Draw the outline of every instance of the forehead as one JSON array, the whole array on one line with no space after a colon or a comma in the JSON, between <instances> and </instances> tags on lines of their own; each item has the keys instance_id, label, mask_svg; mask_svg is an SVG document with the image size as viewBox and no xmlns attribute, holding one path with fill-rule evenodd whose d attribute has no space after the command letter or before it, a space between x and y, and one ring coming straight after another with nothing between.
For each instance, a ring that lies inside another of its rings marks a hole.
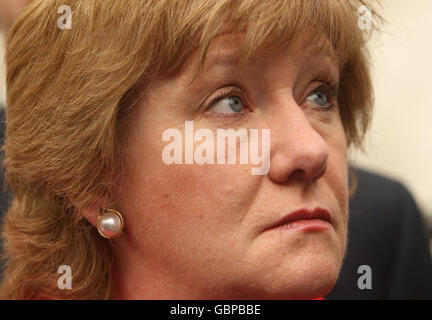
<instances>
[{"instance_id":1,"label":"forehead","mask_svg":"<svg viewBox=\"0 0 432 320\"><path fill-rule=\"evenodd\" d=\"M303 35L295 39L291 42L281 47L275 47L272 43L265 41L254 53L251 59L255 59L258 57L261 59L271 59L272 54L279 49L285 49L294 53L299 53L300 57L308 58L315 57L329 57L334 63L338 60L335 52L332 48L330 42L324 37L320 38L315 35L304 33ZM208 49L206 62L210 65L216 63L220 63L238 61L241 56L240 43L243 39L243 33L238 33L236 34L228 33L214 39Z\"/></svg>"},{"instance_id":2,"label":"forehead","mask_svg":"<svg viewBox=\"0 0 432 320\"><path fill-rule=\"evenodd\" d=\"M293 56L294 60L299 61L307 61L311 59L326 59L330 64L339 65L338 58L329 40L324 36L310 31L306 31L289 43L282 46L276 46L272 43L268 41L264 41L249 58L247 62L251 63L258 62L266 64L274 61L276 55L281 49ZM236 68L239 72L240 62L242 57L241 45L244 39L244 32L231 32L230 28L227 27L211 41L205 55L202 67L201 72L210 72L215 68L227 67ZM199 57L202 48L196 48L190 55L181 68L180 73L186 72L192 70L198 71L199 63Z\"/></svg>"}]
</instances>

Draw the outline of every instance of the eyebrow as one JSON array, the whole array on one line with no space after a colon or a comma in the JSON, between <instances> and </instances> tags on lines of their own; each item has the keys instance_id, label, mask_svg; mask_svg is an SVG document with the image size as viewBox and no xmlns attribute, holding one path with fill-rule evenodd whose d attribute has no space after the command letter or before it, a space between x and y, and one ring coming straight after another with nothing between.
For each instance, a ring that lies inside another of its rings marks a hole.
<instances>
[{"instance_id":1,"label":"eyebrow","mask_svg":"<svg viewBox=\"0 0 432 320\"><path fill-rule=\"evenodd\" d=\"M197 74L198 78L197 79L201 77L204 73L209 73L213 72L217 68L226 69L226 70L230 69L234 66L238 65L239 60L240 58L236 50L230 49L227 49L219 51L215 53L208 53L206 57L205 56L205 61L200 73L202 74ZM186 87L193 87L192 78L187 81ZM195 68L196 64L193 64ZM191 70L195 70L194 68Z\"/></svg>"},{"instance_id":2,"label":"eyebrow","mask_svg":"<svg viewBox=\"0 0 432 320\"><path fill-rule=\"evenodd\" d=\"M311 57L316 57L320 58L322 57L326 57L330 58L331 61L337 64L339 63L339 60L337 55L333 48L328 46L313 46L310 50L308 55Z\"/></svg>"},{"instance_id":3,"label":"eyebrow","mask_svg":"<svg viewBox=\"0 0 432 320\"><path fill-rule=\"evenodd\" d=\"M206 59L204 68L208 68L208 71L216 67L221 66L226 67L230 67L234 65L238 65L240 58L239 53L235 50L230 49L222 50L222 55L219 50L218 53L212 54L209 55L209 59ZM308 56L312 58L317 58L328 57L333 62L337 64L339 60L335 51L331 47L327 46L310 46L306 51Z\"/></svg>"},{"instance_id":4,"label":"eyebrow","mask_svg":"<svg viewBox=\"0 0 432 320\"><path fill-rule=\"evenodd\" d=\"M238 54L235 50L231 50L227 49L229 50L223 50L221 54L220 51L216 54L212 54L210 55L208 61L207 58L204 66L204 70L206 67L208 71L220 66L225 67L230 67L239 63L240 58Z\"/></svg>"},{"instance_id":5,"label":"eyebrow","mask_svg":"<svg viewBox=\"0 0 432 320\"><path fill-rule=\"evenodd\" d=\"M211 72L217 68L225 69L229 70L236 66L239 66L240 56L238 50L230 48L226 48L224 49L215 51L209 51L206 56L205 61L202 72ZM339 65L339 60L335 52L332 47L326 46L309 46L305 51L307 56L311 58L323 58L328 57L335 65ZM191 85L193 84L189 83Z\"/></svg>"}]
</instances>

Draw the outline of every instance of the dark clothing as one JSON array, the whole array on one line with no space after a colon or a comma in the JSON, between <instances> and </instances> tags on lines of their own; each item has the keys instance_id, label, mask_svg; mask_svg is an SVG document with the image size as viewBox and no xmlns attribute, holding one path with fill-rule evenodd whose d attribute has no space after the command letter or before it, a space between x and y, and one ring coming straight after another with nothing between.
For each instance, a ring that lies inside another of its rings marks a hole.
<instances>
[{"instance_id":1,"label":"dark clothing","mask_svg":"<svg viewBox=\"0 0 432 320\"><path fill-rule=\"evenodd\" d=\"M432 299L432 264L427 233L422 217L411 195L404 186L397 182L363 170L355 169L358 185L354 198L350 202L350 213L347 250L343 265L336 286L326 298L331 299ZM367 265L371 267L372 275L372 289L358 289L357 282L364 272L357 273L360 265Z\"/></svg>"},{"instance_id":2,"label":"dark clothing","mask_svg":"<svg viewBox=\"0 0 432 320\"><path fill-rule=\"evenodd\" d=\"M3 217L8 208L11 197L11 193L4 190L4 171L1 165L0 170L0 229L1 231ZM5 134L5 111L4 107L0 105L0 146L3 146ZM3 262L4 261L0 260L0 282L1 280L1 275L3 268ZM0 160L2 163L4 156L3 151L0 149ZM0 236L0 253L2 252L3 242Z\"/></svg>"},{"instance_id":3,"label":"dark clothing","mask_svg":"<svg viewBox=\"0 0 432 320\"><path fill-rule=\"evenodd\" d=\"M0 166L0 223L4 213L8 208L8 206L10 197L11 196L7 194L9 193L4 191L4 178L3 180L4 172L2 166ZM3 146L4 142L5 134L6 123L5 122L5 111L4 106L0 106L0 146ZM0 150L0 160L2 164L2 162L4 157L3 152L4 151Z\"/></svg>"}]
</instances>

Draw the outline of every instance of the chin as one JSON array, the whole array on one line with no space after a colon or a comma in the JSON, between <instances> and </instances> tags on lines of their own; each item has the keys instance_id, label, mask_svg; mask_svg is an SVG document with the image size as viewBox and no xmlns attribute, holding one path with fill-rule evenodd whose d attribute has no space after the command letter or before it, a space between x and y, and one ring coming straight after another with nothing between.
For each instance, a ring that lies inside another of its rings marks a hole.
<instances>
[{"instance_id":1,"label":"chin","mask_svg":"<svg viewBox=\"0 0 432 320\"><path fill-rule=\"evenodd\" d=\"M325 296L332 290L338 278L341 265L341 259L333 254L320 254L318 255L307 255L296 258L294 263L286 266L286 268L270 279L267 279L268 283L262 284L265 289L264 297L258 299L291 300L307 300Z\"/></svg>"},{"instance_id":2,"label":"chin","mask_svg":"<svg viewBox=\"0 0 432 320\"><path fill-rule=\"evenodd\" d=\"M273 274L267 273L266 275L260 274L255 274L253 279L243 281L230 288L232 294L228 294L221 299L234 299L241 300L245 299L252 300L308 300L325 296L332 290L337 280L341 263L337 260L328 257L318 261L315 259L300 259L294 264L289 267L285 268L284 272L278 272Z\"/></svg>"},{"instance_id":3,"label":"chin","mask_svg":"<svg viewBox=\"0 0 432 320\"><path fill-rule=\"evenodd\" d=\"M290 268L290 273L286 275L286 279L285 283L290 289L290 299L313 299L319 297L323 297L331 291L336 283L342 263L342 258L334 252L327 252L325 251L321 253L305 255L298 258Z\"/></svg>"}]
</instances>

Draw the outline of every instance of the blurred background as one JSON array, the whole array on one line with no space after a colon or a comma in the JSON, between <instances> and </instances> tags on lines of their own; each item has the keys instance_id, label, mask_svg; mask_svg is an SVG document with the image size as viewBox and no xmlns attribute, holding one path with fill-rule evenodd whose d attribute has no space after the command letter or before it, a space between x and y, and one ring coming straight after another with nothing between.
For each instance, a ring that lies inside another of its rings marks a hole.
<instances>
[{"instance_id":1,"label":"blurred background","mask_svg":"<svg viewBox=\"0 0 432 320\"><path fill-rule=\"evenodd\" d=\"M414 2L402 0L380 0L382 14L387 22L379 36L374 36L370 42L373 65L373 77L376 94L375 108L372 126L367 137L365 146L366 154L352 149L350 156L353 163L360 167L377 172L401 182L410 190L418 204L431 231L432 229L432 172L431 168L432 154L432 66L431 58L432 46L431 36L432 24L432 0L418 0ZM4 97L4 74L5 70L4 57L4 35L0 34L0 103ZM0 4L5 1L16 2L11 7L9 16L13 15L26 0L0 0Z\"/></svg>"},{"instance_id":2,"label":"blurred background","mask_svg":"<svg viewBox=\"0 0 432 320\"><path fill-rule=\"evenodd\" d=\"M400 181L411 191L425 218L430 230L432 230L432 87L432 63L431 59L432 45L431 37L432 25L432 0L424 0L408 1L400 0L381 0L382 13L387 22L379 36L371 38L370 47L373 64L373 77L376 96L376 100L372 127L367 137L365 147L366 153L355 151L351 152L351 160L360 167L370 169Z\"/></svg>"}]
</instances>

